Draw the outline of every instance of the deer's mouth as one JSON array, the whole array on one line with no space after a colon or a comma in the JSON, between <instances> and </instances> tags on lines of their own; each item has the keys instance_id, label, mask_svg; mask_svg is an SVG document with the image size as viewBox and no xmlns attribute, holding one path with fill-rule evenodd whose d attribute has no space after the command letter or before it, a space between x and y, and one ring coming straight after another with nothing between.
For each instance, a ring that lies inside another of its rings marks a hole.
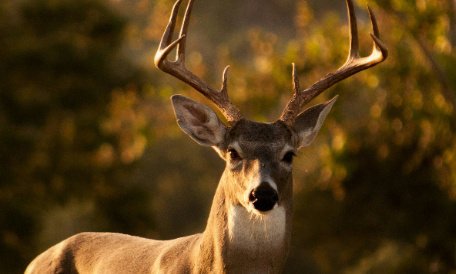
<instances>
[{"instance_id":1,"label":"deer's mouth","mask_svg":"<svg viewBox=\"0 0 456 274\"><path fill-rule=\"evenodd\" d=\"M269 184L265 183L260 184L257 188L255 188L250 192L249 197L249 201L253 206L255 209L261 212L266 212L272 210L278 202L278 194L276 190L272 188Z\"/></svg>"}]
</instances>

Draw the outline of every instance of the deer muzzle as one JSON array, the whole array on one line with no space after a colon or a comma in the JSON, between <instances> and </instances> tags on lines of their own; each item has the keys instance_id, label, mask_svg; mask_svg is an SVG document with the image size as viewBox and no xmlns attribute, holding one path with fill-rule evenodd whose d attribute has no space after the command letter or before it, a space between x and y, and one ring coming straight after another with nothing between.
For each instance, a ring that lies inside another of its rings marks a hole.
<instances>
[{"instance_id":1,"label":"deer muzzle","mask_svg":"<svg viewBox=\"0 0 456 274\"><path fill-rule=\"evenodd\" d=\"M252 190L249 196L249 202L253 204L254 208L262 212L266 212L272 210L277 203L278 201L278 195L277 191L270 186L269 183L261 183L260 185Z\"/></svg>"}]
</instances>

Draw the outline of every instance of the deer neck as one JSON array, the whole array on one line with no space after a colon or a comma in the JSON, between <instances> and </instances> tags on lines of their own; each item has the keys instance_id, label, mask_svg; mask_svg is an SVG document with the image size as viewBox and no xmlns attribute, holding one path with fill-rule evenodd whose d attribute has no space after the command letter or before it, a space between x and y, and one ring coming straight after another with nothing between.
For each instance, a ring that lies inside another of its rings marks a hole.
<instances>
[{"instance_id":1,"label":"deer neck","mask_svg":"<svg viewBox=\"0 0 456 274\"><path fill-rule=\"evenodd\" d=\"M224 172L215 194L206 229L203 234L197 257L201 266L206 266L201 270L214 271L220 273L228 272L261 273L273 273L280 272L285 262L289 247L291 233L292 183L288 184L291 188L285 190L287 198L282 201L276 208L265 214L261 215L249 211L237 201L230 193L229 187L232 187Z\"/></svg>"}]
</instances>

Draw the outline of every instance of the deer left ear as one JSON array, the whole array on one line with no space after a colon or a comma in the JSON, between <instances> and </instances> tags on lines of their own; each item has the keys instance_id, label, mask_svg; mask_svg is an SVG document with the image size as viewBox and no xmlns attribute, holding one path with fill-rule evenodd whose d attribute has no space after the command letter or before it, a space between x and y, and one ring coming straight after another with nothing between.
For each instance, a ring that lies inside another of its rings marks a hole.
<instances>
[{"instance_id":1,"label":"deer left ear","mask_svg":"<svg viewBox=\"0 0 456 274\"><path fill-rule=\"evenodd\" d=\"M200 144L206 146L219 146L225 139L225 135L227 128L219 119L214 111L202 104L198 102L181 95L175 95L171 97L174 109L178 124L182 130Z\"/></svg>"},{"instance_id":2,"label":"deer left ear","mask_svg":"<svg viewBox=\"0 0 456 274\"><path fill-rule=\"evenodd\" d=\"M299 139L299 147L308 146L314 139L316 135L320 129L327 115L331 109L336 100L337 100L338 96L335 96L334 98L326 102L309 108L299 114L295 121L294 130L298 133Z\"/></svg>"}]
</instances>

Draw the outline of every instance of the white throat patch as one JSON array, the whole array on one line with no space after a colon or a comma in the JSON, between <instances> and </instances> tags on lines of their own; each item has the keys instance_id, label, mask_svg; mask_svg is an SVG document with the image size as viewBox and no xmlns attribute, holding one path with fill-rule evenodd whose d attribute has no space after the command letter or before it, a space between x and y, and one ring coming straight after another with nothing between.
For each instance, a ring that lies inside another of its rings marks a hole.
<instances>
[{"instance_id":1,"label":"white throat patch","mask_svg":"<svg viewBox=\"0 0 456 274\"><path fill-rule=\"evenodd\" d=\"M228 220L228 229L229 241L238 249L244 249L249 250L253 248L263 248L267 250L273 248L280 248L284 244L286 228L286 215L285 208L281 206L276 207L266 214L260 215L253 212L249 212L243 207L239 205L231 205Z\"/></svg>"}]
</instances>

